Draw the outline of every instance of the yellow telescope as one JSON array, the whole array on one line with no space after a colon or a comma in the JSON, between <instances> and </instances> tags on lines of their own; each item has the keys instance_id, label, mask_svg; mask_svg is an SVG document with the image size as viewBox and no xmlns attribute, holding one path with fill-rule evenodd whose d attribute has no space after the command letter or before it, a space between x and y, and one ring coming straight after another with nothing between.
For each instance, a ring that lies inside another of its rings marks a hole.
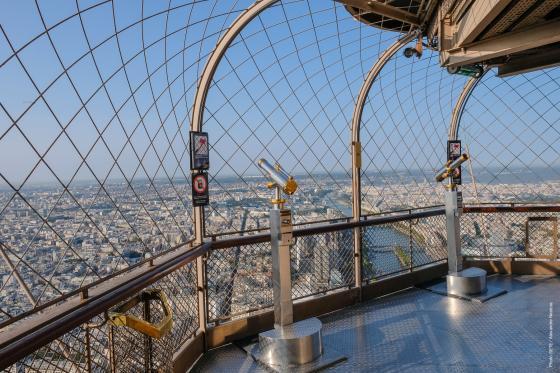
<instances>
[{"instance_id":1,"label":"yellow telescope","mask_svg":"<svg viewBox=\"0 0 560 373\"><path fill-rule=\"evenodd\" d=\"M462 155L453 161L448 161L444 167L439 171L436 174L435 180L438 182L441 182L447 178L452 176L454 170L461 166L465 161L469 159L469 156L466 154L462 154Z\"/></svg>"},{"instance_id":2,"label":"yellow telescope","mask_svg":"<svg viewBox=\"0 0 560 373\"><path fill-rule=\"evenodd\" d=\"M268 184L268 186L270 188L277 186L286 194L290 195L294 194L297 189L298 185L293 177L289 175L283 170L279 164L275 164L273 167L269 162L264 159L260 159L258 162L258 165L266 174L273 182Z\"/></svg>"}]
</instances>

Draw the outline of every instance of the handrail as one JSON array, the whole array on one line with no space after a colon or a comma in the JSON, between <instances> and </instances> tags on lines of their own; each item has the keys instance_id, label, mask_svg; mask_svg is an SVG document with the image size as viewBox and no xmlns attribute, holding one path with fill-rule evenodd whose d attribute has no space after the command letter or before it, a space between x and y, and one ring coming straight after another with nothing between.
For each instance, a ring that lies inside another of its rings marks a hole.
<instances>
[{"instance_id":1,"label":"handrail","mask_svg":"<svg viewBox=\"0 0 560 373\"><path fill-rule=\"evenodd\" d=\"M500 205L498 206L465 206L462 211L465 213L516 213L539 212L560 212L560 206L556 205L532 205L514 206Z\"/></svg>"},{"instance_id":2,"label":"handrail","mask_svg":"<svg viewBox=\"0 0 560 373\"><path fill-rule=\"evenodd\" d=\"M190 250L179 253L175 250L154 258L148 262L126 271L121 276L108 278L95 282L96 286L90 285L73 292L71 296L65 296L62 303L60 298L50 305L57 304L56 309L35 309L33 315L24 323L19 324L10 329L0 332L0 370L4 369L59 337L131 297L155 282L211 251L239 246L270 242L270 233L263 233L255 235L235 237L226 239L209 241ZM359 221L338 222L335 218L331 224L319 223L313 226L293 230L294 237L302 237L356 228L380 225L444 215L446 210L440 206L417 210L405 210L398 212L388 212L382 215L365 216ZM501 203L493 205L466 205L462 211L467 214L480 213L499 213L560 212L560 205L523 205Z\"/></svg>"},{"instance_id":3,"label":"handrail","mask_svg":"<svg viewBox=\"0 0 560 373\"><path fill-rule=\"evenodd\" d=\"M24 328L20 327L3 332L0 336L0 370L4 369L33 352L66 333L99 315L121 302L134 295L151 284L166 276L208 252L211 247L211 243L205 243L191 250L177 254L161 257L154 261L153 265L145 268L139 268L126 276L114 280L118 282L117 286L113 283L91 290L86 299L75 297L69 299L54 310L40 315L34 320L27 322Z\"/></svg>"},{"instance_id":4,"label":"handrail","mask_svg":"<svg viewBox=\"0 0 560 373\"><path fill-rule=\"evenodd\" d=\"M419 211L403 210L408 213L390 213L390 215L369 217L358 221L352 221L340 223L325 224L293 230L293 237L300 237L343 230L361 227L365 227L418 219L423 218L441 215L445 215L445 209L440 207L427 209L423 211ZM212 249L222 249L234 247L261 243L270 242L270 233L230 238L212 242Z\"/></svg>"},{"instance_id":5,"label":"handrail","mask_svg":"<svg viewBox=\"0 0 560 373\"><path fill-rule=\"evenodd\" d=\"M133 270L154 261L158 258L168 255L172 252L175 252L186 247L189 247L193 244L194 240L192 239L182 243L168 250L156 254L149 258L146 258L138 262L120 270L113 272L107 276L98 279L90 283L79 288L63 294L51 300L13 317L0 323L0 330L22 319L26 318L69 298L76 296L89 291L89 289L99 286L116 277L129 273Z\"/></svg>"}]
</instances>

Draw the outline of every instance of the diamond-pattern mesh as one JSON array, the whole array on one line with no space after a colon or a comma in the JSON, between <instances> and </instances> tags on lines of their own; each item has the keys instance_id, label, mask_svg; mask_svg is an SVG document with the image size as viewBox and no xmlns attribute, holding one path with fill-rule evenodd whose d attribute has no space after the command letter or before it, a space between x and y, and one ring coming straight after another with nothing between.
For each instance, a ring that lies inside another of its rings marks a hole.
<instances>
[{"instance_id":1,"label":"diamond-pattern mesh","mask_svg":"<svg viewBox=\"0 0 560 373\"><path fill-rule=\"evenodd\" d=\"M463 172L463 192L465 201L471 203L527 202L538 203L553 203L559 201L558 189L560 180L560 151L557 144L560 139L560 130L556 127L560 113L560 68L556 68L527 73L522 75L497 79L490 73L485 75L474 90L466 103L460 123L458 135L463 142L464 149L470 152L471 160Z\"/></svg>"},{"instance_id":2,"label":"diamond-pattern mesh","mask_svg":"<svg viewBox=\"0 0 560 373\"><path fill-rule=\"evenodd\" d=\"M353 286L354 282L354 250L353 245L354 237L352 228L317 235L298 237L291 249L292 296L295 299L317 294L342 287Z\"/></svg>"},{"instance_id":3,"label":"diamond-pattern mesh","mask_svg":"<svg viewBox=\"0 0 560 373\"><path fill-rule=\"evenodd\" d=\"M461 226L462 252L464 256L481 257L494 257L498 258L511 257L520 258L533 257L544 257L556 259L558 255L553 234L558 231L555 227L559 214L552 212L502 212L498 213L470 213L462 215ZM545 218L548 220L529 220L536 218ZM527 247L527 236L529 240L529 247ZM529 235L526 234L529 227Z\"/></svg>"},{"instance_id":4,"label":"diamond-pattern mesh","mask_svg":"<svg viewBox=\"0 0 560 373\"><path fill-rule=\"evenodd\" d=\"M217 1L110 1L53 3L49 1L22 0L3 4L0 14L0 190L0 243L3 248L0 270L1 319L9 319L53 299L186 241L193 235L188 146L190 113L199 75L208 55L223 32L253 0Z\"/></svg>"},{"instance_id":5,"label":"diamond-pattern mesh","mask_svg":"<svg viewBox=\"0 0 560 373\"><path fill-rule=\"evenodd\" d=\"M211 322L224 319L228 319L241 315L245 316L251 312L271 306L273 302L272 291L272 260L270 243L260 243L215 250L211 251L206 265L208 321Z\"/></svg>"},{"instance_id":6,"label":"diamond-pattern mesh","mask_svg":"<svg viewBox=\"0 0 560 373\"><path fill-rule=\"evenodd\" d=\"M115 327L104 322L105 316L100 316L66 334L8 368L7 372L81 372L85 371L104 372L114 369L119 372L135 372L146 371L147 367L164 372L172 371L172 357L181 345L194 335L199 328L198 313L198 297L196 287L196 264L190 263L155 283L151 287L163 290L173 311L173 327L170 333L160 340L152 339L127 327ZM152 301L150 305L150 320L155 323L162 319L163 313L160 303ZM126 312L143 318L143 302Z\"/></svg>"},{"instance_id":7,"label":"diamond-pattern mesh","mask_svg":"<svg viewBox=\"0 0 560 373\"><path fill-rule=\"evenodd\" d=\"M363 112L360 134L362 149L362 211L364 215L381 212L438 205L444 201L442 188L434 182L434 175L446 159L446 140L453 107L466 81L466 77L448 74L439 65L438 53L425 49L421 58L406 58L400 50L389 60L372 85Z\"/></svg>"},{"instance_id":8,"label":"diamond-pattern mesh","mask_svg":"<svg viewBox=\"0 0 560 373\"><path fill-rule=\"evenodd\" d=\"M387 276L400 274L418 267L447 259L445 228L445 216L440 215L431 217L415 219L364 227L362 229L362 277L364 282L370 282Z\"/></svg>"},{"instance_id":9,"label":"diamond-pattern mesh","mask_svg":"<svg viewBox=\"0 0 560 373\"><path fill-rule=\"evenodd\" d=\"M260 157L279 162L289 174L294 174L300 188L289 200L296 223L351 216L350 150L349 143L351 122L356 96L373 61L401 34L385 32L356 21L339 2L318 0L291 0L279 2L265 10L238 35L221 60L210 88L204 118L203 129L211 134L211 202L207 208L205 225L207 235L243 231L269 225L265 217L272 193L262 186L265 181L255 163Z\"/></svg>"}]
</instances>

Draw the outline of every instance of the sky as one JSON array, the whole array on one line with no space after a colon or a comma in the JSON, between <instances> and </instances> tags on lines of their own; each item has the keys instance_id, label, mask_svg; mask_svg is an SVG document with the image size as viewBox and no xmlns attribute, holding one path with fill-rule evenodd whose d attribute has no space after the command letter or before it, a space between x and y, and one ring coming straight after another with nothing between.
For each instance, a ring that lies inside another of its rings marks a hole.
<instances>
[{"instance_id":1,"label":"sky","mask_svg":"<svg viewBox=\"0 0 560 373\"><path fill-rule=\"evenodd\" d=\"M6 2L0 15L0 154L0 184L9 183L16 188L23 183L56 181L55 174L63 184L83 180L162 178L185 179L189 173L187 145L192 103L198 77L219 36L251 1L113 1L23 0ZM356 97L364 78L381 53L399 36L396 32L381 31L353 20L338 3L323 0L283 1L262 13L240 33L221 61L208 96L203 127L211 135L211 176L254 175L258 173L253 161L262 157L277 160L293 174L350 173L350 125ZM440 66L437 53L426 50L420 59L406 59L399 53L389 61L371 90L364 112L361 134L365 173L420 169L429 174L444 161L447 131L451 110L467 78L450 75ZM473 154L478 167L525 167L558 165L556 122L560 117L559 69L553 69L506 79L497 78L493 70L485 76L466 105L460 135Z\"/></svg>"}]
</instances>

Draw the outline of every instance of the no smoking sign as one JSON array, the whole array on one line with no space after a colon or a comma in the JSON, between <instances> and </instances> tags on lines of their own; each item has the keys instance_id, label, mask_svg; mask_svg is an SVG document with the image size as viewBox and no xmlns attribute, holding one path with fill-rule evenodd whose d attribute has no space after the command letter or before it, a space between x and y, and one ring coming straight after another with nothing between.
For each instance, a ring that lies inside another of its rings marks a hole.
<instances>
[{"instance_id":1,"label":"no smoking sign","mask_svg":"<svg viewBox=\"0 0 560 373\"><path fill-rule=\"evenodd\" d=\"M208 184L208 177L207 173L199 173L193 174L192 181L192 198L193 206L204 206L208 205L209 201Z\"/></svg>"}]
</instances>

